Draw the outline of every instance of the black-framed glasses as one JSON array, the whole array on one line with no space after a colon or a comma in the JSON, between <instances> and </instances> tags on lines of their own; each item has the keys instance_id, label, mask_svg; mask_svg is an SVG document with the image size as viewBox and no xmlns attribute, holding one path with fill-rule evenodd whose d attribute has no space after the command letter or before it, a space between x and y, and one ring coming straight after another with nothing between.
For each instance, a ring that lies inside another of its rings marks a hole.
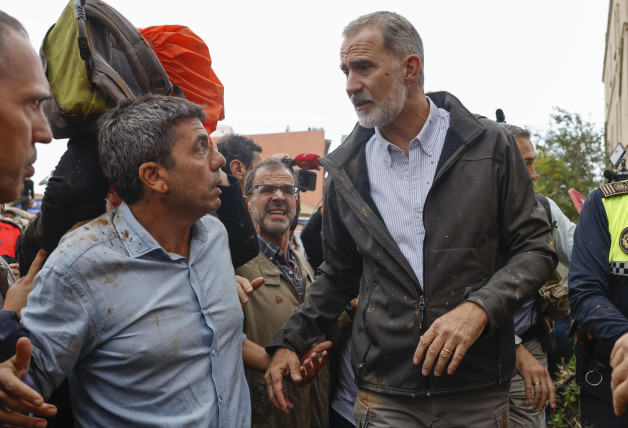
<instances>
[{"instance_id":1,"label":"black-framed glasses","mask_svg":"<svg viewBox=\"0 0 628 428\"><path fill-rule=\"evenodd\" d=\"M283 196L287 198L294 198L298 192L298 187L291 185L285 185L279 186L268 184L258 184L249 190L245 195L250 195L253 191L257 189L258 195L262 197L271 197L275 194L278 189L282 192Z\"/></svg>"}]
</instances>

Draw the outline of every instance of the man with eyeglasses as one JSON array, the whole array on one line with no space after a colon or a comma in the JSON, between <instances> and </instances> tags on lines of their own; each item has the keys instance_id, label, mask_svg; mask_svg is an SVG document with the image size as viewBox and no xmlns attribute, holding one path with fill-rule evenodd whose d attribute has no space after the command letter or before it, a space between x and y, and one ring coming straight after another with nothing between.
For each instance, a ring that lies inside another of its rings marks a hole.
<instances>
[{"instance_id":1,"label":"man with eyeglasses","mask_svg":"<svg viewBox=\"0 0 628 428\"><path fill-rule=\"evenodd\" d=\"M299 202L299 194L293 173L284 163L270 158L257 164L246 177L244 190L250 213L258 232L260 252L258 256L236 270L237 274L251 280L261 276L266 283L249 297L249 302L243 306L244 318L244 331L248 339L264 347L303 301L306 292L314 277L312 270L304 257L290 247L290 226L296 215L296 209ZM252 427L326 427L328 423L328 371L324 366L310 385L300 386L286 383L284 391L292 401L299 404L299 408L287 416L272 405L267 396L264 378L264 373L245 368L252 404Z\"/></svg>"}]
</instances>

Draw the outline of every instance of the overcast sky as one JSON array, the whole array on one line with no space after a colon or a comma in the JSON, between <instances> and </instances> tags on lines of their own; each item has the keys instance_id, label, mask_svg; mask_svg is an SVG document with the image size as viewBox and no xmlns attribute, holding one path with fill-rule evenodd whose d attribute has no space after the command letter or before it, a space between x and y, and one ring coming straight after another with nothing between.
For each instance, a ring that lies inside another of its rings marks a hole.
<instances>
[{"instance_id":1,"label":"overcast sky","mask_svg":"<svg viewBox=\"0 0 628 428\"><path fill-rule=\"evenodd\" d=\"M287 1L107 0L137 27L165 24L185 24L203 38L210 48L214 69L225 87L225 124L244 134L270 133L305 130L309 127L324 128L326 138L332 140L332 148L338 145L342 135L352 130L356 116L344 90L344 76L339 69L339 49L343 25L359 15L383 9L401 13L414 24L422 37L425 49L425 91L446 90L453 93L473 112L493 118L496 108L503 108L508 122L538 130L546 128L554 105L578 113L602 127L604 122L604 97L602 75L609 2L605 0L515 0L368 1L325 1L309 2ZM19 19L29 32L33 44L38 50L46 30L58 19L67 2L63 0L0 1L1 9ZM65 148L65 142L54 141L49 146L40 146L34 181L38 182L53 169Z\"/></svg>"}]
</instances>

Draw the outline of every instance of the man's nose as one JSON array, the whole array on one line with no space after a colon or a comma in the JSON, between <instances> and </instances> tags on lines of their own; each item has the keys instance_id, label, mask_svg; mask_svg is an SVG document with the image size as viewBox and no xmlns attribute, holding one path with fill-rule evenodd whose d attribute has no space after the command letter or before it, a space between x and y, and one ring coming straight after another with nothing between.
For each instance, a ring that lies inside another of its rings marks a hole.
<instances>
[{"instance_id":1,"label":"man's nose","mask_svg":"<svg viewBox=\"0 0 628 428\"><path fill-rule=\"evenodd\" d=\"M532 164L529 168L529 172L532 180L534 181L538 179L539 176L535 169L533 165Z\"/></svg>"},{"instance_id":2,"label":"man's nose","mask_svg":"<svg viewBox=\"0 0 628 428\"><path fill-rule=\"evenodd\" d=\"M214 149L214 155L210 157L210 168L215 171L222 167L226 162L226 161L223 155L216 149Z\"/></svg>"},{"instance_id":3,"label":"man's nose","mask_svg":"<svg viewBox=\"0 0 628 428\"><path fill-rule=\"evenodd\" d=\"M363 89L363 85L361 81L355 73L350 72L347 76L346 85L346 91L349 96L357 92L359 92Z\"/></svg>"},{"instance_id":4,"label":"man's nose","mask_svg":"<svg viewBox=\"0 0 628 428\"><path fill-rule=\"evenodd\" d=\"M47 119L44 114L42 109L40 108L38 113L34 119L33 123L32 132L32 144L41 143L46 144L51 142L52 138L52 132Z\"/></svg>"},{"instance_id":5,"label":"man's nose","mask_svg":"<svg viewBox=\"0 0 628 428\"><path fill-rule=\"evenodd\" d=\"M282 188L276 188L273 194L272 199L275 200L275 199L284 200L286 199L286 197L281 189Z\"/></svg>"}]
</instances>

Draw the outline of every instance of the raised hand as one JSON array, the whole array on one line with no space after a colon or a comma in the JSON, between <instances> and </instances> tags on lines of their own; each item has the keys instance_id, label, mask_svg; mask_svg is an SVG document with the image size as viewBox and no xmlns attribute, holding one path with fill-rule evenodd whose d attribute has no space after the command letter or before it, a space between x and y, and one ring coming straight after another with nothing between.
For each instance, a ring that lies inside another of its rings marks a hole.
<instances>
[{"instance_id":1,"label":"raised hand","mask_svg":"<svg viewBox=\"0 0 628 428\"><path fill-rule=\"evenodd\" d=\"M32 346L29 338L20 338L17 343L16 354L10 359L0 365L0 423L6 424L10 426L35 427L46 427L46 420L21 414L26 413L49 417L55 415L57 411L55 406L44 403L43 397L27 385L21 380L28 372L32 350Z\"/></svg>"}]
</instances>

